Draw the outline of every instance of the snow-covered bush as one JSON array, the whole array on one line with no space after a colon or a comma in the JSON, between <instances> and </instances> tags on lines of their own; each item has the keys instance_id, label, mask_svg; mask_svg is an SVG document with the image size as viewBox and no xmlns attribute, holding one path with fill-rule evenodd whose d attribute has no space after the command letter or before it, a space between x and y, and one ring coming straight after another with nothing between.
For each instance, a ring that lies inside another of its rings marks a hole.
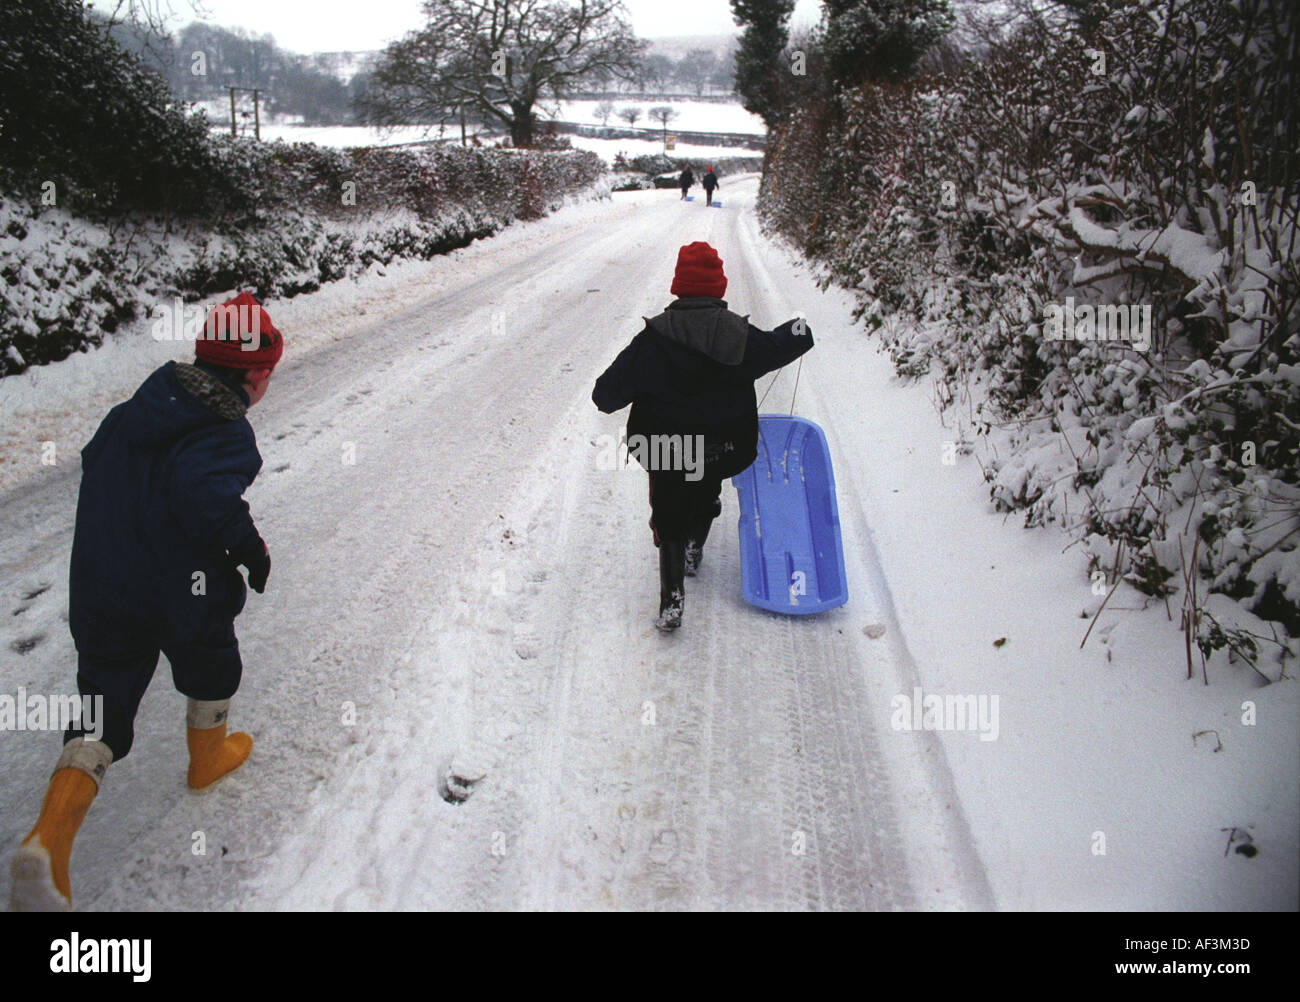
<instances>
[{"instance_id":1,"label":"snow-covered bush","mask_svg":"<svg viewBox=\"0 0 1300 1002\"><path fill-rule=\"evenodd\" d=\"M169 212L186 211L208 198L210 187L222 179L212 168L207 119L179 105L162 80L116 44L104 31L88 20L82 0L5 0L0 12L0 190L38 199L82 214L105 215L124 210Z\"/></svg>"},{"instance_id":2,"label":"snow-covered bush","mask_svg":"<svg viewBox=\"0 0 1300 1002\"><path fill-rule=\"evenodd\" d=\"M288 297L398 258L430 258L489 235L519 219L535 219L581 193L607 198L602 166L596 154L459 148L334 150L305 144L259 143L222 137L212 142L214 161L227 181L223 202L185 219L140 213L90 220L14 196L0 197L0 377L57 360L100 343L122 320L143 315L147 304L178 294L191 299L246 286L263 296Z\"/></svg>"},{"instance_id":3,"label":"snow-covered bush","mask_svg":"<svg viewBox=\"0 0 1300 1002\"><path fill-rule=\"evenodd\" d=\"M1024 511L1028 524L1059 520L1078 532L1110 587L1120 575L1154 597L1183 589L1183 629L1204 654L1223 647L1259 666L1300 651L1300 407L1300 282L1296 246L1300 199L1300 140L1294 106L1300 83L1292 53L1297 11L1283 0L1143 0L1099 9L1097 17L1073 26L1035 21L954 72L900 84L867 86L797 113L772 138L760 201L766 223L827 264L826 278L860 290L860 316L880 331L900 372L934 375L947 401L981 388L974 421L998 446L986 472L997 505ZM1150 340L1052 340L1065 308L1149 307ZM1225 624L1197 588L1203 578L1205 593L1237 599L1251 614Z\"/></svg>"},{"instance_id":4,"label":"snow-covered bush","mask_svg":"<svg viewBox=\"0 0 1300 1002\"><path fill-rule=\"evenodd\" d=\"M520 219L536 219L580 191L603 195L603 166L594 153L449 148L332 150L307 144L260 143L210 134L206 118L177 102L164 83L87 18L83 0L8 0L0 9L0 358L0 377L94 346L147 303L180 294L191 298L250 285L264 296L289 296L394 257L442 254Z\"/></svg>"},{"instance_id":5,"label":"snow-covered bush","mask_svg":"<svg viewBox=\"0 0 1300 1002\"><path fill-rule=\"evenodd\" d=\"M20 371L28 366L61 359L84 346L96 345L122 321L134 315L134 294L125 282L109 277L125 272L121 247L115 247L106 230L87 226L64 212L50 212L39 218L25 202L0 199L0 373Z\"/></svg>"}]
</instances>

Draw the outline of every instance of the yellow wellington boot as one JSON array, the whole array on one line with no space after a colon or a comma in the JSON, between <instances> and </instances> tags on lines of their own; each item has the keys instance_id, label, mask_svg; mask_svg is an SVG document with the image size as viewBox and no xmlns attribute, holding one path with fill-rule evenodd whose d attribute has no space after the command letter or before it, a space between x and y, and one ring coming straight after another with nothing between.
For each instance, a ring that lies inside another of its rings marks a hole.
<instances>
[{"instance_id":1,"label":"yellow wellington boot","mask_svg":"<svg viewBox=\"0 0 1300 1002\"><path fill-rule=\"evenodd\" d=\"M229 708L229 700L213 701L201 701L190 699L187 717L187 742L190 758L187 780L191 789L203 789L243 764L251 753L252 739L247 733L227 734L226 720Z\"/></svg>"},{"instance_id":2,"label":"yellow wellington boot","mask_svg":"<svg viewBox=\"0 0 1300 1002\"><path fill-rule=\"evenodd\" d=\"M78 737L66 744L52 777L36 824L16 853L11 864L10 910L15 911L66 911L71 907L69 864L73 841L98 791L99 780L112 760L112 753L103 743Z\"/></svg>"}]
</instances>

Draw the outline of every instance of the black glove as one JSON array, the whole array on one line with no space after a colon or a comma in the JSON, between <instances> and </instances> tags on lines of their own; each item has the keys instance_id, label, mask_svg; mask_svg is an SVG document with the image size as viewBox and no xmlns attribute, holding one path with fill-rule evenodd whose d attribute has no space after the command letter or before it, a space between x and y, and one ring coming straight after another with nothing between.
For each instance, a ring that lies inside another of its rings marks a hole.
<instances>
[{"instance_id":1,"label":"black glove","mask_svg":"<svg viewBox=\"0 0 1300 1002\"><path fill-rule=\"evenodd\" d=\"M266 544L255 531L246 541L229 551L232 559L236 565L244 566L248 571L248 584L256 593L263 594L269 574L271 562Z\"/></svg>"}]
</instances>

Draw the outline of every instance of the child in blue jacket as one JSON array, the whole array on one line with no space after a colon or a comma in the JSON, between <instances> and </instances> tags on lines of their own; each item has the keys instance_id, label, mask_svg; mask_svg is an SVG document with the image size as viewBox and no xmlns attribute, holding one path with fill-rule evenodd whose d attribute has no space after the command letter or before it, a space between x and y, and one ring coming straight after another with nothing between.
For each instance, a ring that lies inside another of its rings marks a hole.
<instances>
[{"instance_id":1,"label":"child in blue jacket","mask_svg":"<svg viewBox=\"0 0 1300 1002\"><path fill-rule=\"evenodd\" d=\"M161 655L166 654L177 689L187 697L188 786L201 789L244 763L253 745L248 734L225 732L230 699L238 688L243 668L233 624L247 597L238 565L247 569L249 586L261 594L270 570L270 556L242 496L263 465L246 410L261 400L283 351L283 337L251 294L243 293L211 311L192 364L169 362L150 375L130 400L113 407L82 454L82 475L71 560L69 625L78 651L77 684L83 699L103 699L94 737L78 725L69 729L37 822L12 863L11 906L16 910L64 909L70 906L68 867L72 841L95 796L108 765L130 753L136 712Z\"/></svg>"}]
</instances>

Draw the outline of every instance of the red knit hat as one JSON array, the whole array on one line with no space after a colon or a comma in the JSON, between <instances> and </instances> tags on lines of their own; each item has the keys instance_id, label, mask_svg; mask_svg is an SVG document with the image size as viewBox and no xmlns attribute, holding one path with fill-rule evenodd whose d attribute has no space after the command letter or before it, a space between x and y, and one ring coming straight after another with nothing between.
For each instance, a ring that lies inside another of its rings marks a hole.
<instances>
[{"instance_id":1,"label":"red knit hat","mask_svg":"<svg viewBox=\"0 0 1300 1002\"><path fill-rule=\"evenodd\" d=\"M670 290L673 295L681 297L704 297L723 298L728 283L722 265L722 261L715 250L705 242L697 241L680 248L674 277Z\"/></svg>"},{"instance_id":2,"label":"red knit hat","mask_svg":"<svg viewBox=\"0 0 1300 1002\"><path fill-rule=\"evenodd\" d=\"M196 341L196 361L235 369L246 370L273 368L281 359L283 352L283 339L266 312L250 293L243 292L209 311L203 334Z\"/></svg>"}]
</instances>

